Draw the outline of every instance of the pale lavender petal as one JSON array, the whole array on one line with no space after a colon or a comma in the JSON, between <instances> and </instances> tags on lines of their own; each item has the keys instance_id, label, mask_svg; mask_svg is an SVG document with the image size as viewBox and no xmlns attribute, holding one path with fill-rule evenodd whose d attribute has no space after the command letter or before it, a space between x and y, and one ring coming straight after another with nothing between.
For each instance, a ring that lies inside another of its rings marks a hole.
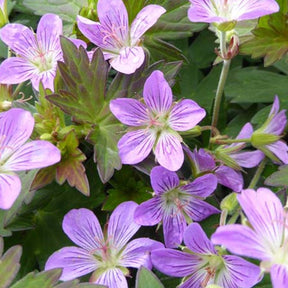
<instances>
[{"instance_id":1,"label":"pale lavender petal","mask_svg":"<svg viewBox=\"0 0 288 288\"><path fill-rule=\"evenodd\" d=\"M87 250L87 253L96 254L102 248L104 241L102 230L98 220L92 211L84 208L80 209L74 209L69 211L64 217L63 224L62 223L63 229L66 234L74 243Z\"/></svg>"},{"instance_id":2,"label":"pale lavender petal","mask_svg":"<svg viewBox=\"0 0 288 288\"><path fill-rule=\"evenodd\" d=\"M211 236L211 240L213 244L222 245L224 246L233 253L262 260L269 260L272 255L269 254L269 251L266 251L265 242L266 241L262 242L262 241L254 231L250 228L246 226L238 224L229 225L223 226L218 227L215 233Z\"/></svg>"},{"instance_id":3,"label":"pale lavender petal","mask_svg":"<svg viewBox=\"0 0 288 288\"><path fill-rule=\"evenodd\" d=\"M90 254L85 250L81 248L75 247L66 247L52 254L47 261L45 267L45 271L50 270L56 268L62 268L62 274L59 280L66 281L71 280L89 273L96 270L100 265L100 264L92 254Z\"/></svg>"},{"instance_id":4,"label":"pale lavender petal","mask_svg":"<svg viewBox=\"0 0 288 288\"><path fill-rule=\"evenodd\" d=\"M40 20L37 27L37 39L39 47L39 49L43 52L48 52L52 50L59 50L61 49L60 45L60 41L59 37L62 33L62 21L60 17L54 14L48 14L50 13L43 15Z\"/></svg>"},{"instance_id":5,"label":"pale lavender petal","mask_svg":"<svg viewBox=\"0 0 288 288\"><path fill-rule=\"evenodd\" d=\"M169 133L163 132L162 133L159 138L156 145L155 151L154 151L156 158L160 165L171 171L176 171L180 169L183 163L184 159L184 155L180 141L178 136Z\"/></svg>"},{"instance_id":6,"label":"pale lavender petal","mask_svg":"<svg viewBox=\"0 0 288 288\"><path fill-rule=\"evenodd\" d=\"M97 7L97 13L101 24L107 31L111 35L118 41L122 43L127 43L128 39L128 33L129 29L128 22L128 14L125 6L122 0L113 0L109 1L109 5L107 5L107 0L98 0Z\"/></svg>"},{"instance_id":7,"label":"pale lavender petal","mask_svg":"<svg viewBox=\"0 0 288 288\"><path fill-rule=\"evenodd\" d=\"M283 110L280 112L272 118L270 122L264 130L265 133L277 135L281 135L283 132L285 128L287 123L286 110Z\"/></svg>"},{"instance_id":8,"label":"pale lavender petal","mask_svg":"<svg viewBox=\"0 0 288 288\"><path fill-rule=\"evenodd\" d=\"M197 270L192 274L185 278L184 282L180 284L178 288L200 288L205 280L205 279L207 276L207 271L204 269L202 268L202 270L199 262L199 265L198 270ZM206 265L208 264L203 261L203 265L202 267L205 267L205 263Z\"/></svg>"},{"instance_id":9,"label":"pale lavender petal","mask_svg":"<svg viewBox=\"0 0 288 288\"><path fill-rule=\"evenodd\" d=\"M149 119L146 106L138 100L129 98L117 98L117 99L110 101L110 105L109 106L111 111L117 119L123 123L123 124L131 126L143 126L148 123Z\"/></svg>"},{"instance_id":10,"label":"pale lavender petal","mask_svg":"<svg viewBox=\"0 0 288 288\"><path fill-rule=\"evenodd\" d=\"M192 197L190 197L190 199L187 203L183 208L186 214L193 220L198 222L203 220L210 216L210 215L219 213L222 212L215 207L210 204L209 204L202 200Z\"/></svg>"},{"instance_id":11,"label":"pale lavender petal","mask_svg":"<svg viewBox=\"0 0 288 288\"><path fill-rule=\"evenodd\" d=\"M110 63L113 68L118 71L125 74L131 74L135 72L143 63L145 58L145 54L143 48L141 47L136 46L132 47L125 47L120 50L118 55L110 59Z\"/></svg>"},{"instance_id":12,"label":"pale lavender petal","mask_svg":"<svg viewBox=\"0 0 288 288\"><path fill-rule=\"evenodd\" d=\"M246 168L251 168L259 165L260 162L264 159L265 155L264 153L258 150L254 151L240 152L239 153L231 154L229 156L236 161L239 166Z\"/></svg>"},{"instance_id":13,"label":"pale lavender petal","mask_svg":"<svg viewBox=\"0 0 288 288\"><path fill-rule=\"evenodd\" d=\"M135 222L139 224L140 225L148 226L152 226L158 224L162 219L163 215L163 211L161 205L162 205L162 201L160 197L157 196L144 202L140 204L137 208L135 212L134 217Z\"/></svg>"},{"instance_id":14,"label":"pale lavender petal","mask_svg":"<svg viewBox=\"0 0 288 288\"><path fill-rule=\"evenodd\" d=\"M216 284L224 288L249 288L254 287L254 285L260 281L262 277L260 275L261 271L259 267L239 257L232 255L224 255L223 258L225 262L225 269L221 269L217 277Z\"/></svg>"},{"instance_id":15,"label":"pale lavender petal","mask_svg":"<svg viewBox=\"0 0 288 288\"><path fill-rule=\"evenodd\" d=\"M59 149L48 141L35 140L25 144L16 151L2 166L4 170L10 171L14 171L29 170L33 169L46 167L54 164L59 162L61 158L61 154Z\"/></svg>"},{"instance_id":16,"label":"pale lavender petal","mask_svg":"<svg viewBox=\"0 0 288 288\"><path fill-rule=\"evenodd\" d=\"M179 184L179 179L178 175L174 172L168 170L161 166L155 166L151 171L150 177L151 179L151 185L153 189L157 196L158 195L162 194L177 187Z\"/></svg>"},{"instance_id":17,"label":"pale lavender petal","mask_svg":"<svg viewBox=\"0 0 288 288\"><path fill-rule=\"evenodd\" d=\"M240 171L235 171L235 170L229 167L225 166L220 166L215 170L215 174L218 179L218 183L231 189L236 192L240 192L242 190L243 186L243 177Z\"/></svg>"},{"instance_id":18,"label":"pale lavender petal","mask_svg":"<svg viewBox=\"0 0 288 288\"><path fill-rule=\"evenodd\" d=\"M0 174L0 209L10 209L13 204L17 198L21 190L21 182L17 174L2 174L4 173Z\"/></svg>"},{"instance_id":19,"label":"pale lavender petal","mask_svg":"<svg viewBox=\"0 0 288 288\"><path fill-rule=\"evenodd\" d=\"M172 249L167 249L163 249L153 250L151 254L151 259L154 267L161 272L173 277L184 277L189 275L195 272L198 268L199 261L202 260L198 256Z\"/></svg>"},{"instance_id":20,"label":"pale lavender petal","mask_svg":"<svg viewBox=\"0 0 288 288\"><path fill-rule=\"evenodd\" d=\"M285 141L279 140L280 141L275 141L277 142L264 146L267 148L279 159L285 164L288 164L288 147Z\"/></svg>"},{"instance_id":21,"label":"pale lavender petal","mask_svg":"<svg viewBox=\"0 0 288 288\"><path fill-rule=\"evenodd\" d=\"M150 109L154 112L158 114L161 113L167 113L169 110L172 104L172 97L173 99L172 91L162 72L158 70L155 71L151 73L151 74L146 81L144 85L143 95L144 99L145 102Z\"/></svg>"},{"instance_id":22,"label":"pale lavender petal","mask_svg":"<svg viewBox=\"0 0 288 288\"><path fill-rule=\"evenodd\" d=\"M25 110L18 108L13 108L8 111L1 113L0 126L0 147L1 145L0 158L3 163L7 158L21 147L29 138L32 133L34 126L34 119L31 113Z\"/></svg>"},{"instance_id":23,"label":"pale lavender petal","mask_svg":"<svg viewBox=\"0 0 288 288\"><path fill-rule=\"evenodd\" d=\"M257 234L261 243L265 244L267 253L271 252L273 255L273 251L277 250L281 246L283 234L284 213L282 205L278 197L270 190L266 188L259 188L257 192L251 189L243 190L241 194L237 196L237 198L249 221Z\"/></svg>"},{"instance_id":24,"label":"pale lavender petal","mask_svg":"<svg viewBox=\"0 0 288 288\"><path fill-rule=\"evenodd\" d=\"M278 112L280 108L280 106L279 97L276 95L275 95L273 103L268 117L275 116Z\"/></svg>"},{"instance_id":25,"label":"pale lavender petal","mask_svg":"<svg viewBox=\"0 0 288 288\"><path fill-rule=\"evenodd\" d=\"M38 68L26 60L26 59L18 57L12 57L3 61L0 66L0 83L5 84L16 84L21 83L28 80L32 78L36 75L38 74ZM39 89L39 85L37 89L38 91Z\"/></svg>"},{"instance_id":26,"label":"pale lavender petal","mask_svg":"<svg viewBox=\"0 0 288 288\"><path fill-rule=\"evenodd\" d=\"M236 139L250 138L252 136L253 132L253 128L251 124L251 123L247 122L249 123L247 123L243 126L241 130L237 136Z\"/></svg>"},{"instance_id":27,"label":"pale lavender petal","mask_svg":"<svg viewBox=\"0 0 288 288\"><path fill-rule=\"evenodd\" d=\"M104 285L110 288L128 288L127 280L126 279L122 271L118 268L115 268L107 270L105 272L100 275L98 279L93 283L97 284Z\"/></svg>"},{"instance_id":28,"label":"pale lavender petal","mask_svg":"<svg viewBox=\"0 0 288 288\"><path fill-rule=\"evenodd\" d=\"M119 155L123 164L136 164L142 161L148 156L151 151L156 139L156 135L152 134L149 130L143 129L132 131L127 133L120 139L118 143Z\"/></svg>"},{"instance_id":29,"label":"pale lavender petal","mask_svg":"<svg viewBox=\"0 0 288 288\"><path fill-rule=\"evenodd\" d=\"M56 73L57 62L55 60L55 66L48 70L40 73L35 74L31 77L31 81L32 85L35 90L39 91L39 87L41 81L45 89L49 89L52 91L54 91L54 80Z\"/></svg>"},{"instance_id":30,"label":"pale lavender petal","mask_svg":"<svg viewBox=\"0 0 288 288\"><path fill-rule=\"evenodd\" d=\"M137 45L137 43L142 35L150 28L154 25L162 14L166 12L166 8L165 10L162 6L156 5L147 5L139 12L134 20L133 20L130 31L131 43L132 46Z\"/></svg>"},{"instance_id":31,"label":"pale lavender petal","mask_svg":"<svg viewBox=\"0 0 288 288\"><path fill-rule=\"evenodd\" d=\"M178 247L181 243L183 239L183 235L185 230L187 226L185 218L182 213L177 209L179 208L173 205L164 211L163 222L163 230L165 246L169 248L174 248Z\"/></svg>"},{"instance_id":32,"label":"pale lavender petal","mask_svg":"<svg viewBox=\"0 0 288 288\"><path fill-rule=\"evenodd\" d=\"M172 109L169 118L169 124L171 128L177 131L185 131L191 129L195 126L205 117L206 113L204 109L200 107L197 103L189 99L185 99L175 104Z\"/></svg>"},{"instance_id":33,"label":"pale lavender petal","mask_svg":"<svg viewBox=\"0 0 288 288\"><path fill-rule=\"evenodd\" d=\"M134 221L134 215L135 211L138 206L139 205L132 201L128 201L120 204L113 212L109 220L108 227L108 238L111 242L113 247L116 247L119 251L131 238L138 230L141 226Z\"/></svg>"},{"instance_id":34,"label":"pale lavender petal","mask_svg":"<svg viewBox=\"0 0 288 288\"><path fill-rule=\"evenodd\" d=\"M212 194L215 190L217 186L218 181L216 176L210 173L197 178L192 182L188 184L181 187L181 190L192 195L193 196L203 197L207 197Z\"/></svg>"},{"instance_id":35,"label":"pale lavender petal","mask_svg":"<svg viewBox=\"0 0 288 288\"><path fill-rule=\"evenodd\" d=\"M272 266L270 272L271 277L271 281L273 285L274 288L287 288L288 286L288 270L286 265L276 264Z\"/></svg>"},{"instance_id":36,"label":"pale lavender petal","mask_svg":"<svg viewBox=\"0 0 288 288\"><path fill-rule=\"evenodd\" d=\"M210 240L209 240L201 227L198 223L191 223L187 228L184 234L184 242L185 244L192 252L200 254L205 254L207 255L216 254L216 252L213 245Z\"/></svg>"},{"instance_id":37,"label":"pale lavender petal","mask_svg":"<svg viewBox=\"0 0 288 288\"><path fill-rule=\"evenodd\" d=\"M157 241L149 239L150 238L139 238L129 242L123 251L121 257L119 264L120 265L124 267L131 267L139 269L141 266L145 266L146 268L151 269L152 267L151 258L150 260L150 255L153 250L158 249L164 248L163 244Z\"/></svg>"},{"instance_id":38,"label":"pale lavender petal","mask_svg":"<svg viewBox=\"0 0 288 288\"><path fill-rule=\"evenodd\" d=\"M38 49L37 40L32 30L25 26L21 24L17 24L13 23L15 24L8 24L1 29L0 32L0 36L2 41L8 46L17 54L22 56L28 59L33 59L37 54Z\"/></svg>"}]
</instances>

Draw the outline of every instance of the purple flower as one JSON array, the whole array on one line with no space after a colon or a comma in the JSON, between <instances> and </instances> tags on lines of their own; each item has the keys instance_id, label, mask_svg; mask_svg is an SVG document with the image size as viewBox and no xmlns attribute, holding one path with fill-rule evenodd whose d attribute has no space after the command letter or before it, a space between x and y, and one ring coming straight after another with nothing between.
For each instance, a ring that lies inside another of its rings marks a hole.
<instances>
[{"instance_id":1,"label":"purple flower","mask_svg":"<svg viewBox=\"0 0 288 288\"><path fill-rule=\"evenodd\" d=\"M172 248L177 246L182 243L184 230L186 229L187 223L191 223L191 219L195 221L201 221L212 214L221 212L213 206L203 201L203 199L210 195L216 188L217 184L217 180L215 176L211 174L205 175L196 179L192 182L182 186L176 173L159 166L152 168L151 175L151 184L155 194L153 198L139 205L135 212L134 219L138 224L151 226L163 221L164 238L166 247Z\"/></svg>"},{"instance_id":2,"label":"purple flower","mask_svg":"<svg viewBox=\"0 0 288 288\"><path fill-rule=\"evenodd\" d=\"M141 226L134 222L133 217L135 210L138 205L134 202L129 202L124 202L115 209L110 218L107 229L105 229L103 235L99 222L94 213L87 209L73 209L65 215L63 222L63 230L72 241L81 247L65 247L50 256L45 266L45 270L49 270L55 268L63 268L62 274L60 280L67 281L87 274L93 272L89 282L106 285L110 288L128 288L125 276L129 276L129 271L126 267L139 268L143 266L151 269L150 251L154 249L162 248L164 244L147 238L139 238L127 243L130 239L138 230Z\"/></svg>"},{"instance_id":3,"label":"purple flower","mask_svg":"<svg viewBox=\"0 0 288 288\"><path fill-rule=\"evenodd\" d=\"M13 50L17 57L11 57L3 61L0 67L0 83L7 84L17 84L27 80L31 80L34 89L38 91L39 89L39 83L42 82L44 87L54 91L54 78L56 74L57 62L58 61L63 59L59 36L62 34L62 21L57 15L51 14L45 14L39 21L36 34L29 28L21 24L8 24L0 30L0 34L1 40ZM71 39L77 47L81 45L85 47L85 42L75 39Z\"/></svg>"},{"instance_id":4,"label":"purple flower","mask_svg":"<svg viewBox=\"0 0 288 288\"><path fill-rule=\"evenodd\" d=\"M80 16L77 16L77 22L80 30L90 41L98 46L102 49L104 56L106 60L110 59L110 63L113 68L118 71L127 74L134 73L136 69L140 67L144 61L145 57L143 48L140 46L141 42L141 38L146 31L154 25L162 14L166 12L164 8L158 5L149 5L143 8L138 14L132 23L130 28L129 26L127 10L122 0L110 0L107 6L107 0L98 0L97 11L100 22L95 22Z\"/></svg>"},{"instance_id":5,"label":"purple flower","mask_svg":"<svg viewBox=\"0 0 288 288\"><path fill-rule=\"evenodd\" d=\"M243 190L241 194L236 196L249 221L249 225L247 226L236 224L219 227L212 236L212 243L223 245L232 252L238 254L254 258L261 260L261 268L265 271L271 273L273 287L282 288L288 287L288 238L287 213L283 208L281 203L277 196L270 190L266 188L259 188L257 192L251 189Z\"/></svg>"},{"instance_id":6,"label":"purple flower","mask_svg":"<svg viewBox=\"0 0 288 288\"><path fill-rule=\"evenodd\" d=\"M203 175L203 173L213 173L217 177L218 183L231 189L236 192L240 192L243 187L243 178L241 172L235 170L230 167L223 165L217 166L213 157L210 153L201 148L197 152L196 148L193 153L186 147L184 147L185 151L187 155L190 160L194 176L197 177L200 175Z\"/></svg>"},{"instance_id":7,"label":"purple flower","mask_svg":"<svg viewBox=\"0 0 288 288\"><path fill-rule=\"evenodd\" d=\"M260 128L253 133L251 140L252 145L262 151L270 158L275 162L280 164L285 163L283 164L288 164L288 147L286 143L280 139L281 135L284 131L287 121L286 110L281 110L279 113L279 100L278 96L275 96L273 104L267 120Z\"/></svg>"},{"instance_id":8,"label":"purple flower","mask_svg":"<svg viewBox=\"0 0 288 288\"><path fill-rule=\"evenodd\" d=\"M151 259L154 266L161 272L173 277L185 277L182 283L176 287L183 288L196 288L205 287L209 284L215 284L225 288L249 288L256 284L259 280L260 271L259 267L237 256L231 255L224 255L220 248L215 249L212 243L207 237L201 227L198 223L193 223L189 225L184 234L184 242L187 247L181 251L170 249L161 249L152 251Z\"/></svg>"},{"instance_id":9,"label":"purple flower","mask_svg":"<svg viewBox=\"0 0 288 288\"><path fill-rule=\"evenodd\" d=\"M0 180L0 209L8 209L11 207L21 191L21 181L17 174L12 171L20 171L46 167L59 162L61 157L60 151L55 146L48 142L39 140L25 143L29 138L34 128L34 119L30 112L24 110L22 109L14 108L6 112L0 113L0 161L1 165Z\"/></svg>"},{"instance_id":10,"label":"purple flower","mask_svg":"<svg viewBox=\"0 0 288 288\"><path fill-rule=\"evenodd\" d=\"M279 7L276 1L272 0L190 0L191 5L188 11L188 17L190 21L195 22L219 23L236 21L240 21L258 18L265 15L274 13L278 11Z\"/></svg>"},{"instance_id":11,"label":"purple flower","mask_svg":"<svg viewBox=\"0 0 288 288\"><path fill-rule=\"evenodd\" d=\"M175 131L185 131L191 129L205 117L205 110L200 107L197 103L189 99L185 99L177 103L172 103L173 94L161 71L154 71L145 82L143 91L144 103L135 99L120 98L110 101L110 109L117 119L126 125L133 127L133 130L125 134L118 143L119 154L123 164L135 164L139 163L146 158L153 148L158 163L169 170L174 171L178 170L182 166L184 159L184 155L181 144L183 138Z\"/></svg>"},{"instance_id":12,"label":"purple flower","mask_svg":"<svg viewBox=\"0 0 288 288\"><path fill-rule=\"evenodd\" d=\"M222 145L218 147L215 151L215 157L227 165L237 170L241 170L241 167L248 168L252 168L258 165L262 161L265 156L262 152L258 150L254 151L241 151L245 148L246 144L245 142L241 143L235 143L228 145ZM253 133L253 128L250 123L246 123L242 128L238 135L237 135L236 139L250 139Z\"/></svg>"}]
</instances>

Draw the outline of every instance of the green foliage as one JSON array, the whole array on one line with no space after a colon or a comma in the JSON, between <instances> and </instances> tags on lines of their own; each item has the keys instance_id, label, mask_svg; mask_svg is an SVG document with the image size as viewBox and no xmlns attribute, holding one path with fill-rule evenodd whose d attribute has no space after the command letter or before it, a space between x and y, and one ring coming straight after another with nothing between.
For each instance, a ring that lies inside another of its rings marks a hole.
<instances>
[{"instance_id":1,"label":"green foliage","mask_svg":"<svg viewBox=\"0 0 288 288\"><path fill-rule=\"evenodd\" d=\"M266 67L272 64L276 61L284 57L288 51L288 26L287 19L288 21L287 9L288 5L287 0L282 0L278 1L280 5L280 12L269 15L262 18L259 22L256 28L253 32L254 37L244 43L240 47L240 53L253 56L252 58L264 57L264 63Z\"/></svg>"},{"instance_id":2,"label":"green foliage","mask_svg":"<svg viewBox=\"0 0 288 288\"><path fill-rule=\"evenodd\" d=\"M266 177L265 183L266 185L278 187L288 187L288 176L287 178L288 172L288 165L284 165L279 167L279 170L274 173L267 178Z\"/></svg>"},{"instance_id":3,"label":"green foliage","mask_svg":"<svg viewBox=\"0 0 288 288\"><path fill-rule=\"evenodd\" d=\"M151 271L144 267L141 267L138 271L136 281L136 288L147 288L145 287L154 288L164 288L164 287L159 280Z\"/></svg>"}]
</instances>

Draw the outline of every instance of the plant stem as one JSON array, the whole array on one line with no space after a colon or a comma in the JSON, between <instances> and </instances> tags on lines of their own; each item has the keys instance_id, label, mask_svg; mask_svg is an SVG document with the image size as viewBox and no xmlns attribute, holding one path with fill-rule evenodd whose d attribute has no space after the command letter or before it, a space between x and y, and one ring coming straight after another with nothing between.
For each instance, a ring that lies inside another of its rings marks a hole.
<instances>
[{"instance_id":1,"label":"plant stem","mask_svg":"<svg viewBox=\"0 0 288 288\"><path fill-rule=\"evenodd\" d=\"M212 123L211 126L213 127L217 127L217 126L219 115L220 106L223 93L228 74L231 61L231 59L224 59L226 55L227 51L226 42L226 32L221 31L220 44L220 53L224 60L223 59L223 64L220 77L218 84L216 95L214 103L212 119Z\"/></svg>"},{"instance_id":2,"label":"plant stem","mask_svg":"<svg viewBox=\"0 0 288 288\"><path fill-rule=\"evenodd\" d=\"M256 172L253 177L248 187L250 189L254 189L254 188L258 182L263 171L265 167L267 162L267 158L265 157L260 164L257 169Z\"/></svg>"},{"instance_id":3,"label":"plant stem","mask_svg":"<svg viewBox=\"0 0 288 288\"><path fill-rule=\"evenodd\" d=\"M221 144L225 144L242 143L249 143L251 142L251 138L234 139L219 139L219 140L216 138L211 138L210 142L212 143Z\"/></svg>"}]
</instances>

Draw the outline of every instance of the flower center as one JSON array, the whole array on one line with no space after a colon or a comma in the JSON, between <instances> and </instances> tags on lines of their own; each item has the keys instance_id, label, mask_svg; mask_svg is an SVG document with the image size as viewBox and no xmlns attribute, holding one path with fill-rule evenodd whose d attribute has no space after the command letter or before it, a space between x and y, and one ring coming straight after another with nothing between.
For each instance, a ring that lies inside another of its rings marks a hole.
<instances>
[{"instance_id":1,"label":"flower center","mask_svg":"<svg viewBox=\"0 0 288 288\"><path fill-rule=\"evenodd\" d=\"M57 61L58 60L59 60L57 56L56 51L51 50L51 51L44 52L40 50L41 51L38 51L36 55L31 61L31 63L37 67L39 71L39 73L43 72L48 71L56 67Z\"/></svg>"},{"instance_id":2,"label":"flower center","mask_svg":"<svg viewBox=\"0 0 288 288\"><path fill-rule=\"evenodd\" d=\"M127 38L126 32L124 26L120 26L118 27L113 23L112 22L112 27L110 27L106 29L102 26L101 29L101 34L102 32L105 36L102 39L102 40L103 45L110 45L114 47L121 48L129 45L125 45L125 43L124 39Z\"/></svg>"}]
</instances>

